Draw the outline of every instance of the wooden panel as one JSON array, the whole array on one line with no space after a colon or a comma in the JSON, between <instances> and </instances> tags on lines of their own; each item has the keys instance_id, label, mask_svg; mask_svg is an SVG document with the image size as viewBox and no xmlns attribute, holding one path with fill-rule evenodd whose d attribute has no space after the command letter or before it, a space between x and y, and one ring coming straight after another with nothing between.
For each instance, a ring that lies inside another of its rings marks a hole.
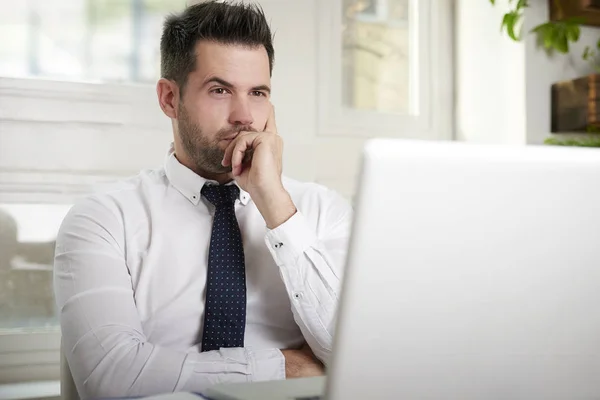
<instances>
[{"instance_id":1,"label":"wooden panel","mask_svg":"<svg viewBox=\"0 0 600 400\"><path fill-rule=\"evenodd\" d=\"M561 132L575 132L596 131L600 130L600 75L593 74L588 76L568 81L559 82L552 85L552 132L556 133Z\"/></svg>"},{"instance_id":2,"label":"wooden panel","mask_svg":"<svg viewBox=\"0 0 600 400\"><path fill-rule=\"evenodd\" d=\"M583 19L583 25L600 26L600 1L596 0L549 0L550 18L552 21L556 21L574 17L579 17Z\"/></svg>"}]
</instances>

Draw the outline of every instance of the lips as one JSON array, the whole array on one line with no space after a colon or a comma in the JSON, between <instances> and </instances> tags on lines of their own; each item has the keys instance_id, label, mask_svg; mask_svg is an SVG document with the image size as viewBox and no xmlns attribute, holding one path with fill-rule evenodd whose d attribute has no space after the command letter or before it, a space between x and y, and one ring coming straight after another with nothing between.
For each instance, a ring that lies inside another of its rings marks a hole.
<instances>
[{"instance_id":1,"label":"lips","mask_svg":"<svg viewBox=\"0 0 600 400\"><path fill-rule=\"evenodd\" d=\"M239 134L239 132L236 133L236 134L228 136L228 137L221 139L224 141L231 141L235 139Z\"/></svg>"}]
</instances>

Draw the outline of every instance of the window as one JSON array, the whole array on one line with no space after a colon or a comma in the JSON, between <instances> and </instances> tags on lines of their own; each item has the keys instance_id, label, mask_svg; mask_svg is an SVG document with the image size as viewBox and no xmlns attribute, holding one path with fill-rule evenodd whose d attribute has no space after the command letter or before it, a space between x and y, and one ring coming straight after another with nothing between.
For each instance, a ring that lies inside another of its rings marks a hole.
<instances>
[{"instance_id":1,"label":"window","mask_svg":"<svg viewBox=\"0 0 600 400\"><path fill-rule=\"evenodd\" d=\"M53 261L55 237L61 222L70 206L66 204L1 203L0 209L0 384L22 380L26 378L43 380L56 377L56 361L58 357L59 332L58 315L53 294ZM37 365L30 365L29 360L34 360Z\"/></svg>"},{"instance_id":2,"label":"window","mask_svg":"<svg viewBox=\"0 0 600 400\"><path fill-rule=\"evenodd\" d=\"M54 328L58 326L57 312L54 299L52 279L54 250L56 235L61 222L71 205L53 204L6 204L0 204L0 330Z\"/></svg>"},{"instance_id":3,"label":"window","mask_svg":"<svg viewBox=\"0 0 600 400\"><path fill-rule=\"evenodd\" d=\"M157 103L154 85L159 76L160 62L159 45L164 16L183 9L186 0L20 0L0 2L0 37L11 40L0 40L0 384L23 381L59 379L59 355L60 333L53 292L52 268L55 238L62 220L76 199L94 190L96 186L129 176L162 160L171 139L170 121L162 115Z\"/></svg>"},{"instance_id":4,"label":"window","mask_svg":"<svg viewBox=\"0 0 600 400\"><path fill-rule=\"evenodd\" d=\"M159 41L164 15L169 12L181 9L185 6L185 0L25 0L13 2L4 1L0 7L0 37L12 39L0 42L0 76L11 77L35 77L100 82L154 82L159 76Z\"/></svg>"},{"instance_id":5,"label":"window","mask_svg":"<svg viewBox=\"0 0 600 400\"><path fill-rule=\"evenodd\" d=\"M324 82L332 83L323 87L320 95L319 120L320 136L377 136L410 137L430 139L452 139L452 3L445 0L330 0L328 12L322 14L320 36L327 39L320 42L320 74Z\"/></svg>"},{"instance_id":6,"label":"window","mask_svg":"<svg viewBox=\"0 0 600 400\"><path fill-rule=\"evenodd\" d=\"M411 94L409 89L410 75L410 35L409 0L367 1L343 0L344 21L343 34L343 74L342 97L343 105L350 108L401 114L408 112Z\"/></svg>"},{"instance_id":7,"label":"window","mask_svg":"<svg viewBox=\"0 0 600 400\"><path fill-rule=\"evenodd\" d=\"M363 18L378 18L382 8L382 2L378 0L367 0L360 2L356 3L355 6L357 6L357 10Z\"/></svg>"}]
</instances>

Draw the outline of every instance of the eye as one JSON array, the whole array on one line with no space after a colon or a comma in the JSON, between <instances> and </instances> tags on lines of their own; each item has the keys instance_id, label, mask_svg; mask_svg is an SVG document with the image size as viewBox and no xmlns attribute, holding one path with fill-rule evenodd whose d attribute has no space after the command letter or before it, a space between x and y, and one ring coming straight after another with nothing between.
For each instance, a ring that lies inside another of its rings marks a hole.
<instances>
[{"instance_id":1,"label":"eye","mask_svg":"<svg viewBox=\"0 0 600 400\"><path fill-rule=\"evenodd\" d=\"M261 97L266 97L266 94L264 92L258 91L252 91L251 94L252 96Z\"/></svg>"},{"instance_id":2,"label":"eye","mask_svg":"<svg viewBox=\"0 0 600 400\"><path fill-rule=\"evenodd\" d=\"M227 94L229 92L224 88L216 88L212 90L211 89L211 93L213 93L219 95Z\"/></svg>"}]
</instances>

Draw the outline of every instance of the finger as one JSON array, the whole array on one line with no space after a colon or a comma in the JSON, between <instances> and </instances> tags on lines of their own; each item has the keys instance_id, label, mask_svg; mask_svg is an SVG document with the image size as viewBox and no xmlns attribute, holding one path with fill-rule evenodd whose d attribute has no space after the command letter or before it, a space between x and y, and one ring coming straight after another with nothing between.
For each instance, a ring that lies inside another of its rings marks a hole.
<instances>
[{"instance_id":1,"label":"finger","mask_svg":"<svg viewBox=\"0 0 600 400\"><path fill-rule=\"evenodd\" d=\"M244 136L248 134L248 132L243 132L243 131L238 134L238 135L228 146L225 151L222 163L223 166L227 166L231 165L231 158L235 147L239 140Z\"/></svg>"},{"instance_id":2,"label":"finger","mask_svg":"<svg viewBox=\"0 0 600 400\"><path fill-rule=\"evenodd\" d=\"M237 141L237 137L236 140L234 140L229 144L224 153L223 159L222 161L222 165L226 167L227 166L231 165L231 156L234 148Z\"/></svg>"},{"instance_id":3,"label":"finger","mask_svg":"<svg viewBox=\"0 0 600 400\"><path fill-rule=\"evenodd\" d=\"M266 123L265 131L277 134L277 130L275 118L275 108L272 104L271 107L271 111L268 119Z\"/></svg>"},{"instance_id":4,"label":"finger","mask_svg":"<svg viewBox=\"0 0 600 400\"><path fill-rule=\"evenodd\" d=\"M251 149L253 142L257 135L255 134L248 134L240 138L236 144L232 152L231 159L231 163L232 169L234 176L238 176L242 171L242 164L244 157L245 153Z\"/></svg>"}]
</instances>

